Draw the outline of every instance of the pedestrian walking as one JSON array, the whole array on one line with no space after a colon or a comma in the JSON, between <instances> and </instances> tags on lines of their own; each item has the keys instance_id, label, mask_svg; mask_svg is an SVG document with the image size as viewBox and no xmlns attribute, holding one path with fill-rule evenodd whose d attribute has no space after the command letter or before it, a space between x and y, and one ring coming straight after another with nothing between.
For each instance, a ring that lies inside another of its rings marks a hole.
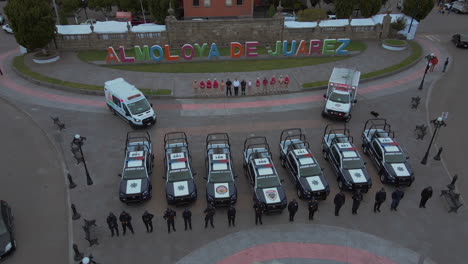
<instances>
[{"instance_id":1,"label":"pedestrian walking","mask_svg":"<svg viewBox=\"0 0 468 264\"><path fill-rule=\"evenodd\" d=\"M241 95L244 95L245 97L246 93L246 81L243 79L240 84L241 84Z\"/></svg>"},{"instance_id":2,"label":"pedestrian walking","mask_svg":"<svg viewBox=\"0 0 468 264\"><path fill-rule=\"evenodd\" d=\"M174 232L176 231L175 227L175 223L176 211L170 208L167 208L163 216L163 218L167 221L168 233L172 232L171 231L171 225Z\"/></svg>"},{"instance_id":3,"label":"pedestrian walking","mask_svg":"<svg viewBox=\"0 0 468 264\"><path fill-rule=\"evenodd\" d=\"M248 94L249 96L252 95L252 85L253 85L251 80L248 80L247 84Z\"/></svg>"},{"instance_id":4,"label":"pedestrian walking","mask_svg":"<svg viewBox=\"0 0 468 264\"><path fill-rule=\"evenodd\" d=\"M397 208L401 200L404 196L404 192L399 188L401 187L397 187L397 189L392 192L392 199L391 210L397 211Z\"/></svg>"},{"instance_id":5,"label":"pedestrian walking","mask_svg":"<svg viewBox=\"0 0 468 264\"><path fill-rule=\"evenodd\" d=\"M236 78L235 79L233 83L234 88L234 92L235 96L238 96L240 84L239 80Z\"/></svg>"},{"instance_id":6,"label":"pedestrian walking","mask_svg":"<svg viewBox=\"0 0 468 264\"><path fill-rule=\"evenodd\" d=\"M232 91L231 89L232 83L229 78L228 78L226 82L226 96L232 96Z\"/></svg>"},{"instance_id":7,"label":"pedestrian walking","mask_svg":"<svg viewBox=\"0 0 468 264\"><path fill-rule=\"evenodd\" d=\"M296 200L294 198L288 205L289 217L289 221L292 222L294 221L294 217L298 210L298 204Z\"/></svg>"},{"instance_id":8,"label":"pedestrian walking","mask_svg":"<svg viewBox=\"0 0 468 264\"><path fill-rule=\"evenodd\" d=\"M356 190L356 191L352 197L353 201L352 208L352 214L357 214L357 211L359 207L362 200L363 200L363 196L361 192L358 190Z\"/></svg>"},{"instance_id":9,"label":"pedestrian walking","mask_svg":"<svg viewBox=\"0 0 468 264\"><path fill-rule=\"evenodd\" d=\"M268 84L268 81L266 77L264 77L263 82L263 89L262 94L267 94L268 92L268 86L267 88Z\"/></svg>"},{"instance_id":10,"label":"pedestrian walking","mask_svg":"<svg viewBox=\"0 0 468 264\"><path fill-rule=\"evenodd\" d=\"M277 92L276 91L276 79L274 75L273 75L270 80L270 91L273 93Z\"/></svg>"},{"instance_id":11,"label":"pedestrian walking","mask_svg":"<svg viewBox=\"0 0 468 264\"><path fill-rule=\"evenodd\" d=\"M441 72L446 72L446 69L449 63L449 57L447 57L444 63L443 71Z\"/></svg>"},{"instance_id":12,"label":"pedestrian walking","mask_svg":"<svg viewBox=\"0 0 468 264\"><path fill-rule=\"evenodd\" d=\"M345 203L346 198L345 197L344 193L341 191L335 196L334 200L335 208L335 216L339 216L339 212L341 208Z\"/></svg>"},{"instance_id":13,"label":"pedestrian walking","mask_svg":"<svg viewBox=\"0 0 468 264\"><path fill-rule=\"evenodd\" d=\"M214 78L213 85L213 95L215 96L219 95L218 94L219 83L216 78Z\"/></svg>"},{"instance_id":14,"label":"pedestrian walking","mask_svg":"<svg viewBox=\"0 0 468 264\"><path fill-rule=\"evenodd\" d=\"M191 211L187 208L186 207L182 215L184 220L184 224L185 228L186 231L188 227L191 231L192 229L192 224L191 219L192 215Z\"/></svg>"},{"instance_id":15,"label":"pedestrian walking","mask_svg":"<svg viewBox=\"0 0 468 264\"><path fill-rule=\"evenodd\" d=\"M147 230L147 233L153 232L153 229L152 220L154 216L154 215L145 210L142 216L142 220Z\"/></svg>"},{"instance_id":16,"label":"pedestrian walking","mask_svg":"<svg viewBox=\"0 0 468 264\"><path fill-rule=\"evenodd\" d=\"M220 95L224 94L224 92L226 84L223 79L222 81L221 79L220 86Z\"/></svg>"},{"instance_id":17,"label":"pedestrian walking","mask_svg":"<svg viewBox=\"0 0 468 264\"><path fill-rule=\"evenodd\" d=\"M428 200L432 197L433 191L433 190L431 186L427 186L429 187L424 188L422 192L421 193L421 198L419 206L419 208L426 208L425 206Z\"/></svg>"},{"instance_id":18,"label":"pedestrian walking","mask_svg":"<svg viewBox=\"0 0 468 264\"><path fill-rule=\"evenodd\" d=\"M195 95L199 94L198 93L199 84L197 80L194 80L192 84L192 87Z\"/></svg>"},{"instance_id":19,"label":"pedestrian walking","mask_svg":"<svg viewBox=\"0 0 468 264\"><path fill-rule=\"evenodd\" d=\"M284 85L285 89L284 92L288 92L288 88L289 86L290 80L288 75L286 75L284 81Z\"/></svg>"},{"instance_id":20,"label":"pedestrian walking","mask_svg":"<svg viewBox=\"0 0 468 264\"><path fill-rule=\"evenodd\" d=\"M119 219L121 223L123 231L123 235L127 234L126 233L126 229L128 228L134 235L134 232L133 227L131 222L132 218L126 211L122 211L119 217Z\"/></svg>"},{"instance_id":21,"label":"pedestrian walking","mask_svg":"<svg viewBox=\"0 0 468 264\"><path fill-rule=\"evenodd\" d=\"M382 203L386 200L386 193L384 188L380 188L382 189L378 191L375 196L374 211L375 214L377 211L380 212L380 207Z\"/></svg>"},{"instance_id":22,"label":"pedestrian walking","mask_svg":"<svg viewBox=\"0 0 468 264\"><path fill-rule=\"evenodd\" d=\"M318 209L318 201L314 198L316 197L312 197L308 204L309 218L309 220L313 220L313 218L315 213Z\"/></svg>"},{"instance_id":23,"label":"pedestrian walking","mask_svg":"<svg viewBox=\"0 0 468 264\"><path fill-rule=\"evenodd\" d=\"M256 88L256 93L254 94L258 94L256 95L260 94L261 90L260 92L260 88L261 82L259 77L258 76L255 84Z\"/></svg>"},{"instance_id":24,"label":"pedestrian walking","mask_svg":"<svg viewBox=\"0 0 468 264\"><path fill-rule=\"evenodd\" d=\"M212 83L210 79L208 79L206 83L206 95L209 96L212 94Z\"/></svg>"},{"instance_id":25,"label":"pedestrian walking","mask_svg":"<svg viewBox=\"0 0 468 264\"><path fill-rule=\"evenodd\" d=\"M116 234L118 237L119 235L119 231L118 227L117 220L116 216L111 212L110 212L106 220L109 228L111 232L111 237L115 236L114 235L114 230Z\"/></svg>"},{"instance_id":26,"label":"pedestrian walking","mask_svg":"<svg viewBox=\"0 0 468 264\"><path fill-rule=\"evenodd\" d=\"M430 71L433 72L435 68L438 63L438 58L435 56L434 56L431 61L431 64Z\"/></svg>"},{"instance_id":27,"label":"pedestrian walking","mask_svg":"<svg viewBox=\"0 0 468 264\"><path fill-rule=\"evenodd\" d=\"M202 79L199 83L200 93L201 96L204 96L205 94L205 83Z\"/></svg>"},{"instance_id":28,"label":"pedestrian walking","mask_svg":"<svg viewBox=\"0 0 468 264\"><path fill-rule=\"evenodd\" d=\"M231 226L231 223L235 228L235 223L236 211L235 207L232 205L231 204L227 212L228 222L229 226Z\"/></svg>"},{"instance_id":29,"label":"pedestrian walking","mask_svg":"<svg viewBox=\"0 0 468 264\"><path fill-rule=\"evenodd\" d=\"M257 225L259 222L261 226L262 224L262 215L264 211L264 205L261 203L257 201L254 205L253 207L255 212L255 224Z\"/></svg>"},{"instance_id":30,"label":"pedestrian walking","mask_svg":"<svg viewBox=\"0 0 468 264\"><path fill-rule=\"evenodd\" d=\"M205 215L205 228L209 227L208 226L208 222L210 222L211 227L214 228L213 219L215 212L215 208L213 206L209 205L208 206L203 212Z\"/></svg>"}]
</instances>

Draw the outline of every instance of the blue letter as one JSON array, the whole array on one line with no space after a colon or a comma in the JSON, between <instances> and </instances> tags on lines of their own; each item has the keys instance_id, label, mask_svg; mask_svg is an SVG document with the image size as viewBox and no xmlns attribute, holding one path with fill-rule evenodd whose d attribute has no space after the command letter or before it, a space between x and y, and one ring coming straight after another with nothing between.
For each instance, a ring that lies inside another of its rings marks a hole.
<instances>
[{"instance_id":1,"label":"blue letter","mask_svg":"<svg viewBox=\"0 0 468 264\"><path fill-rule=\"evenodd\" d=\"M336 54L341 55L343 55L348 54L348 50L344 50L349 44L350 43L350 39L337 39L338 44L339 43L343 43L336 49Z\"/></svg>"},{"instance_id":2,"label":"blue letter","mask_svg":"<svg viewBox=\"0 0 468 264\"><path fill-rule=\"evenodd\" d=\"M220 56L219 52L215 43L212 43L208 57L208 59L211 59L212 56L216 56L219 60Z\"/></svg>"},{"instance_id":3,"label":"blue letter","mask_svg":"<svg viewBox=\"0 0 468 264\"><path fill-rule=\"evenodd\" d=\"M158 45L153 45L150 49L150 55L151 59L155 61L160 61L164 56L163 48ZM155 56L154 51L157 50L159 54L159 56Z\"/></svg>"},{"instance_id":4,"label":"blue letter","mask_svg":"<svg viewBox=\"0 0 468 264\"><path fill-rule=\"evenodd\" d=\"M295 54L296 44L296 40L293 40L291 44L291 48L290 51L287 51L288 41L283 41L283 55L286 56L291 56Z\"/></svg>"}]
</instances>

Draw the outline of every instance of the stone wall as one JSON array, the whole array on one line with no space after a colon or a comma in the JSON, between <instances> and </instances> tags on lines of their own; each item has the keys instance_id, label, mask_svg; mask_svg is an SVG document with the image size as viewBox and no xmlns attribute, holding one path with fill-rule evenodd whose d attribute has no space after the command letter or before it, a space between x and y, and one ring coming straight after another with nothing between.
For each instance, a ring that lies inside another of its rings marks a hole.
<instances>
[{"instance_id":1,"label":"stone wall","mask_svg":"<svg viewBox=\"0 0 468 264\"><path fill-rule=\"evenodd\" d=\"M243 19L213 20L193 21L194 20L179 21L170 16L166 18L166 31L153 33L136 33L129 31L125 33L99 34L95 33L79 35L58 35L54 43L49 44L49 48L57 48L63 50L104 50L111 45L115 48L120 46L131 47L135 45L161 45L169 44L172 48L180 48L183 44L206 43L210 44L214 42L220 47L227 47L232 42L258 41L262 45L271 45L280 40L304 40L334 38L349 38L359 40L385 38L389 35L390 21L390 16L385 17L382 24L378 24L371 26L350 26L323 27L319 25L312 28L285 28L283 16L276 16L268 19L253 19L249 18Z\"/></svg>"}]
</instances>

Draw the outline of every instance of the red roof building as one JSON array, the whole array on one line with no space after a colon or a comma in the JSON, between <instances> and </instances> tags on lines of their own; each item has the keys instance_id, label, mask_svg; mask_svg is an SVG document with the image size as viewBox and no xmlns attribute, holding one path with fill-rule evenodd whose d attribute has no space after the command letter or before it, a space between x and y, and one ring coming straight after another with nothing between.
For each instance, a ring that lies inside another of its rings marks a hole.
<instances>
[{"instance_id":1,"label":"red roof building","mask_svg":"<svg viewBox=\"0 0 468 264\"><path fill-rule=\"evenodd\" d=\"M254 0L183 0L184 14L185 19L198 18L240 18L253 17Z\"/></svg>"}]
</instances>

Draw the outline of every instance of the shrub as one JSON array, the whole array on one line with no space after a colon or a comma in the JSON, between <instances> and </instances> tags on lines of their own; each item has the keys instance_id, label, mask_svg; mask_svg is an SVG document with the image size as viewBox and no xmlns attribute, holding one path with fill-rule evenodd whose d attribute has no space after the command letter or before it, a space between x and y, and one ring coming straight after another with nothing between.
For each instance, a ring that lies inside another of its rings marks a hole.
<instances>
[{"instance_id":1,"label":"shrub","mask_svg":"<svg viewBox=\"0 0 468 264\"><path fill-rule=\"evenodd\" d=\"M406 22L406 18L402 17L399 17L396 21L391 23L391 28L397 32L402 30L405 29L407 21Z\"/></svg>"},{"instance_id":2,"label":"shrub","mask_svg":"<svg viewBox=\"0 0 468 264\"><path fill-rule=\"evenodd\" d=\"M298 21L303 21L301 22L308 21L313 21L322 20L327 18L327 12L323 9L315 8L311 8L309 9L305 9L298 12Z\"/></svg>"}]
</instances>

